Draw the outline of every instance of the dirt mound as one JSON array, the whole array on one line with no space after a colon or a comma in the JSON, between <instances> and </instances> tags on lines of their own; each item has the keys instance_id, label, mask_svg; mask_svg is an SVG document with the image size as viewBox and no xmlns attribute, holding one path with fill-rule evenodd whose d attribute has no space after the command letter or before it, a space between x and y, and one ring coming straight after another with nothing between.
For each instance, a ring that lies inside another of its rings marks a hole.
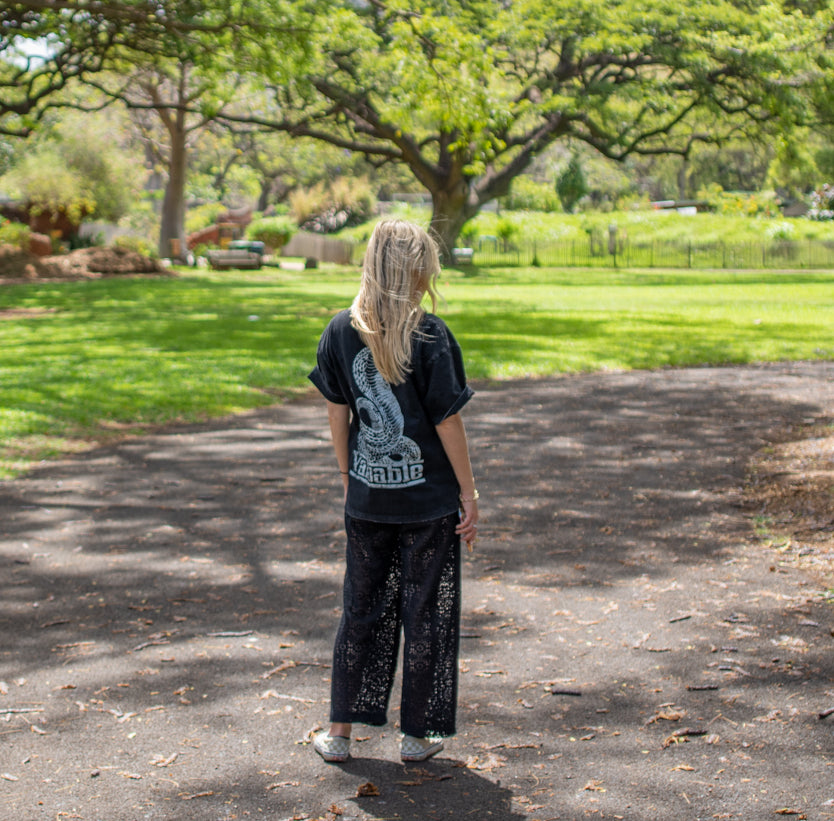
<instances>
[{"instance_id":1,"label":"dirt mound","mask_svg":"<svg viewBox=\"0 0 834 821\"><path fill-rule=\"evenodd\" d=\"M125 274L146 274L161 273L165 270L158 261L128 249L96 247L81 249L62 255L40 258L12 246L0 246L0 278L23 279L67 278L81 278Z\"/></svg>"},{"instance_id":2,"label":"dirt mound","mask_svg":"<svg viewBox=\"0 0 834 821\"><path fill-rule=\"evenodd\" d=\"M0 249L0 278L29 279L47 278L60 276L61 272L59 267L46 260L13 246L3 245Z\"/></svg>"}]
</instances>

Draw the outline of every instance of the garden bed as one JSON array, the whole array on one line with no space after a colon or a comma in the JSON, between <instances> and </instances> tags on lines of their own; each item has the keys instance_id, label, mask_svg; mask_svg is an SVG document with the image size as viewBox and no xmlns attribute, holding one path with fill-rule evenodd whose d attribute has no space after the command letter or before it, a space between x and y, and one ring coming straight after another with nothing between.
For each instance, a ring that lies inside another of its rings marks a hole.
<instances>
[{"instance_id":1,"label":"garden bed","mask_svg":"<svg viewBox=\"0 0 834 821\"><path fill-rule=\"evenodd\" d=\"M106 276L132 274L162 274L166 269L158 261L128 249L95 247L76 250L67 254L41 258L13 246L0 246L0 281L95 278Z\"/></svg>"}]
</instances>

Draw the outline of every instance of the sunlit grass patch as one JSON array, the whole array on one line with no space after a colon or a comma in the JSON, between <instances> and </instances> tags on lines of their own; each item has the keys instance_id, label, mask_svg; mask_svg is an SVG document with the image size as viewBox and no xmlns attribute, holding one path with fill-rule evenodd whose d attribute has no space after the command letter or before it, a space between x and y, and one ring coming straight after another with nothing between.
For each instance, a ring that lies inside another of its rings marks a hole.
<instances>
[{"instance_id":1,"label":"sunlit grass patch","mask_svg":"<svg viewBox=\"0 0 834 821\"><path fill-rule=\"evenodd\" d=\"M314 363L317 339L331 315L350 304L360 277L355 268L324 267L315 271L191 272L167 278L114 278L78 282L22 284L0 288L0 462L7 476L29 463L73 449L74 443L96 441L172 423L190 423L267 405L310 388L306 377ZM587 371L834 357L834 272L628 271L581 269L510 268L444 272L439 283L444 300L439 310L462 344L470 379L503 379Z\"/></svg>"}]
</instances>

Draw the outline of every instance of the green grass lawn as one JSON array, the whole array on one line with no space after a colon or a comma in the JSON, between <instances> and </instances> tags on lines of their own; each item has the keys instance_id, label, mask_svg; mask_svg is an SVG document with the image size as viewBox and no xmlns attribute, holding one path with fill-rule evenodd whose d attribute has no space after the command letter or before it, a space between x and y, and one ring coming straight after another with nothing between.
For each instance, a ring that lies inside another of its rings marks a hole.
<instances>
[{"instance_id":1,"label":"green grass lawn","mask_svg":"<svg viewBox=\"0 0 834 821\"><path fill-rule=\"evenodd\" d=\"M309 388L306 376L313 364L317 339L328 318L352 299L358 280L357 270L328 267L315 271L188 273L169 278L112 278L88 281L15 285L0 287L0 475L10 476L34 462L96 442L172 422L189 422L270 404ZM446 302L440 309L463 346L470 379L540 376L565 372L834 357L834 272L611 271L515 268L443 272L440 287Z\"/></svg>"}]
</instances>

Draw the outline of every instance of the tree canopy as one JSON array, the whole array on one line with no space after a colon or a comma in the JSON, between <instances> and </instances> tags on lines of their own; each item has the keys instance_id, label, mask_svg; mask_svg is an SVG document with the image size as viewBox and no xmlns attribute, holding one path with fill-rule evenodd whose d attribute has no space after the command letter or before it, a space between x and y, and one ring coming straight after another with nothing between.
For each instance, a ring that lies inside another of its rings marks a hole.
<instances>
[{"instance_id":1,"label":"tree canopy","mask_svg":"<svg viewBox=\"0 0 834 821\"><path fill-rule=\"evenodd\" d=\"M831 22L830 8L803 9L795 3L777 2L753 4L736 0L701 0L697 3L577 0L371 0L331 2L327 21L312 32L310 65L288 82L272 82L273 107L244 117L298 136L311 136L364 155L376 163L404 163L433 197L433 227L449 249L464 223L488 201L506 194L514 177L527 170L536 155L557 140L582 142L614 160L641 154L687 154L696 142L717 143L744 128L797 117L806 101L802 91L817 69L815 60Z\"/></svg>"},{"instance_id":2,"label":"tree canopy","mask_svg":"<svg viewBox=\"0 0 834 821\"><path fill-rule=\"evenodd\" d=\"M127 0L118 3L107 0L22 0L0 4L0 134L26 136L49 106L73 103L59 94L76 80L85 81L111 69L123 73L127 67L148 59L170 58L202 65L214 65L219 73L228 69L228 53L234 53L242 61L256 53L259 64L276 72L278 68L269 46L280 38L284 57L290 53L289 46L302 43L294 34L285 0Z\"/></svg>"},{"instance_id":3,"label":"tree canopy","mask_svg":"<svg viewBox=\"0 0 834 821\"><path fill-rule=\"evenodd\" d=\"M67 84L83 79L137 110L153 111L168 123L188 115L200 122L223 121L315 139L365 157L376 166L403 165L433 198L432 224L446 250L452 247L463 225L487 202L507 194L512 183L551 145L561 141L574 150L582 143L607 158L674 155L687 159L699 143L720 145L745 135L808 120L806 107L830 112L830 38L834 23L831 0L701 0L693 5L661 0L444 0L129 0L25 0L0 5L0 134L26 134L50 104L78 105L62 93ZM158 100L136 95L143 77L184 71L200 90ZM180 236L180 224L162 238Z\"/></svg>"}]
</instances>

